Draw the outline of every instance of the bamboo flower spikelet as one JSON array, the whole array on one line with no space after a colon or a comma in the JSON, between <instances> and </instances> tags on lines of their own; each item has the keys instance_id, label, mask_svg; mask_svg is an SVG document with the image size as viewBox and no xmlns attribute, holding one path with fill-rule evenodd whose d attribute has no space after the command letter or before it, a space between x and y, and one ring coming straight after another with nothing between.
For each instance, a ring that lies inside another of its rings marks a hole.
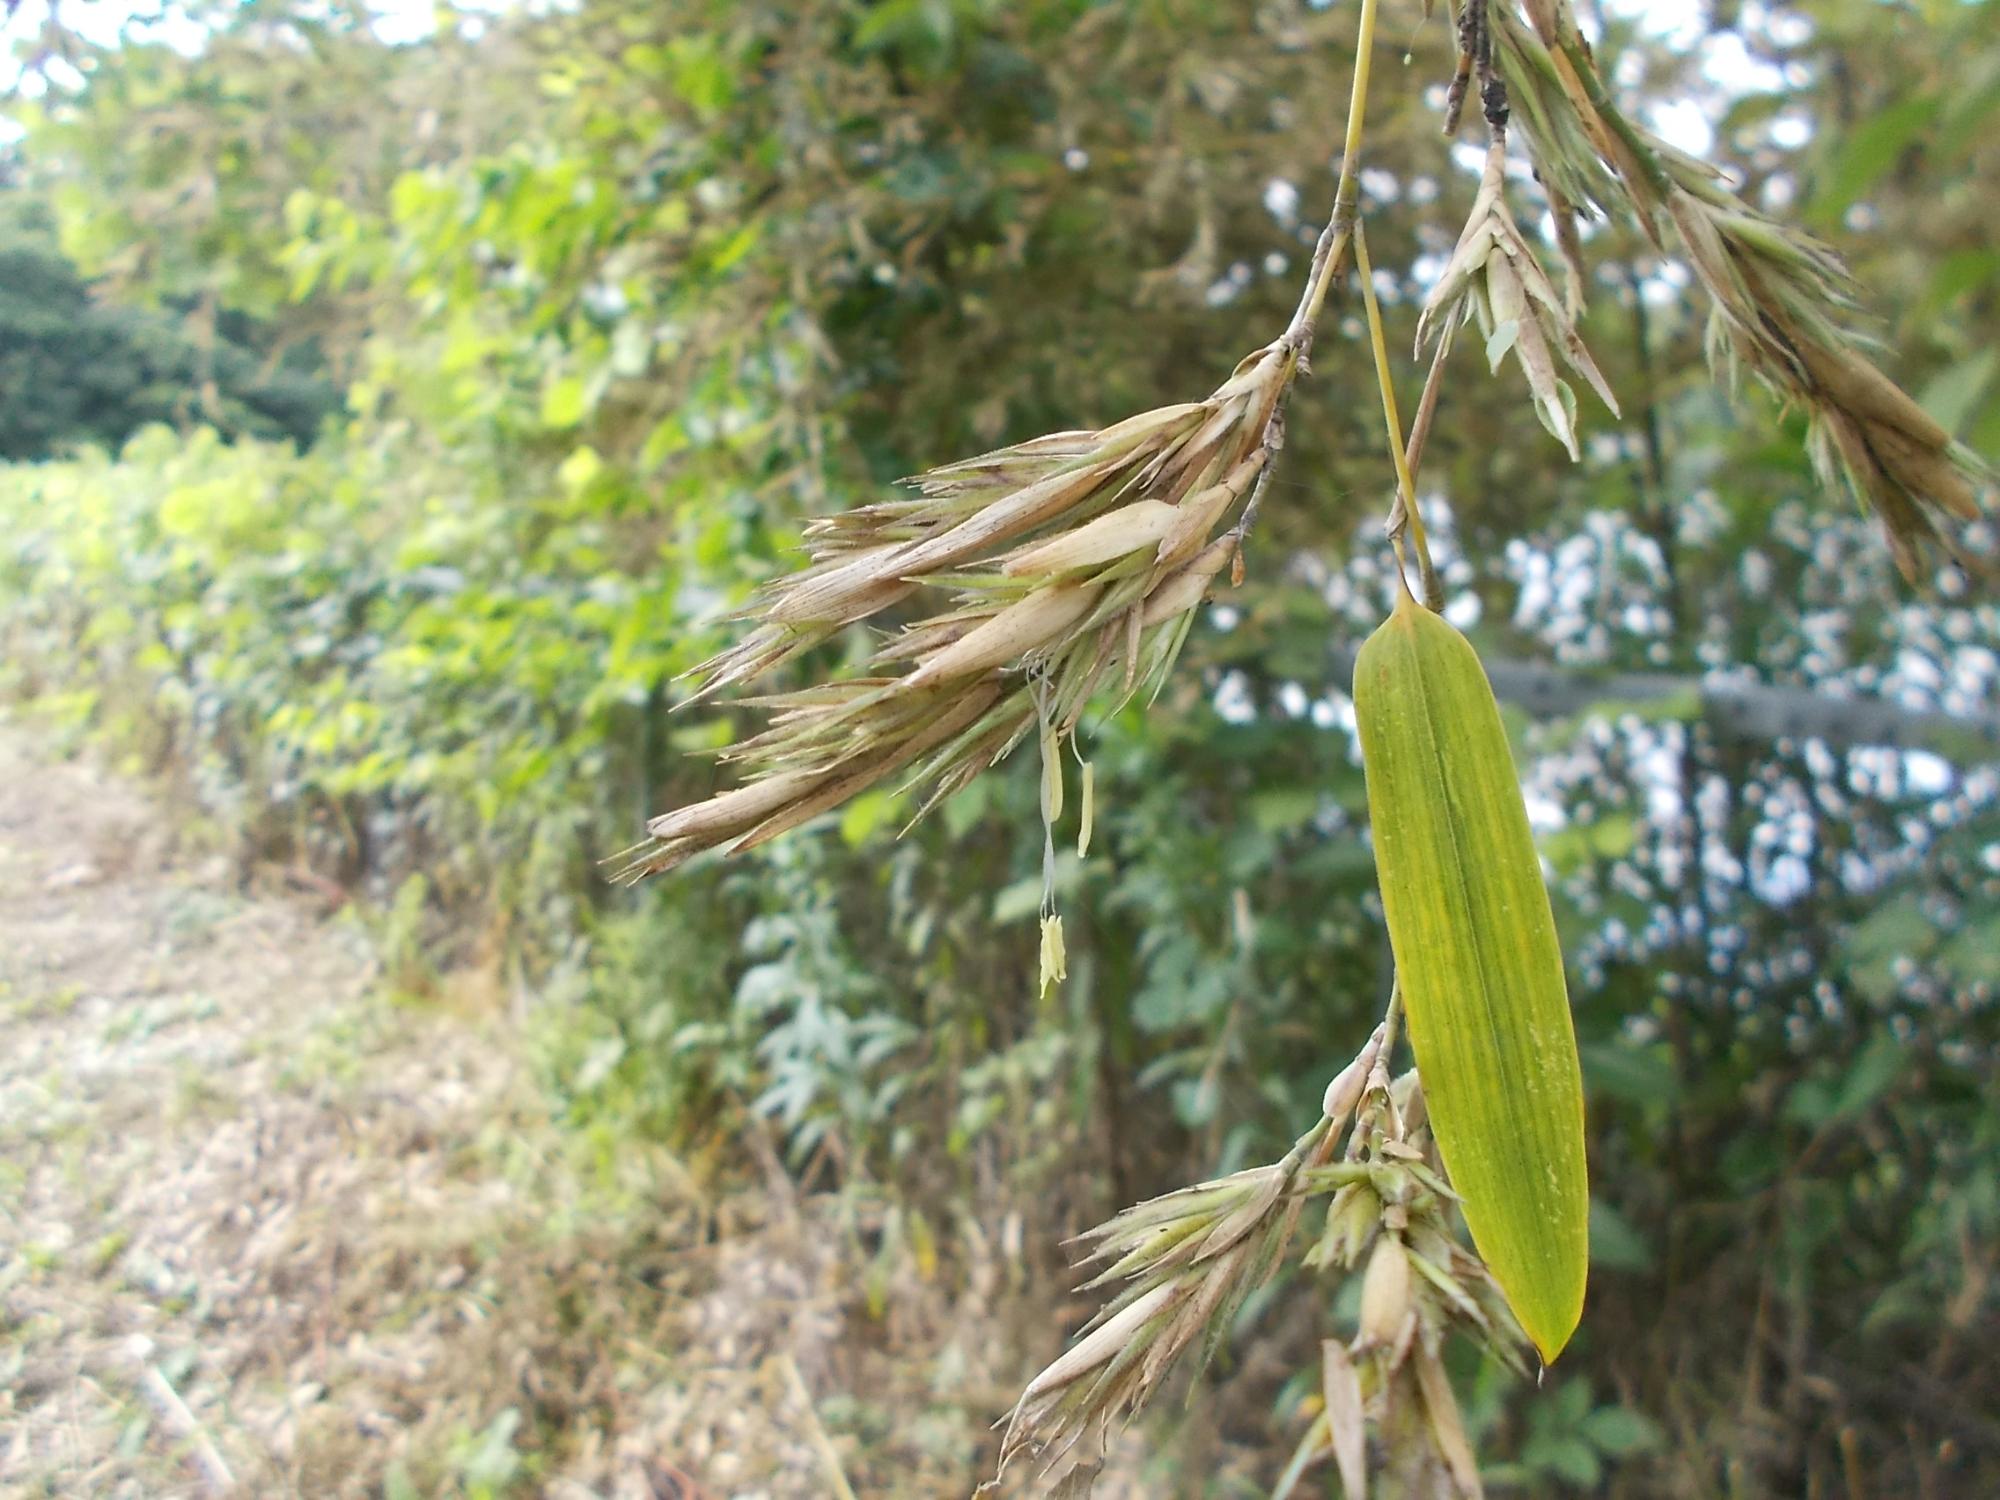
<instances>
[{"instance_id":1,"label":"bamboo flower spikelet","mask_svg":"<svg viewBox=\"0 0 2000 1500\"><path fill-rule=\"evenodd\" d=\"M1856 289L1836 254L1812 236L1762 215L1730 190L1723 172L1632 123L1611 102L1568 0L1526 0L1526 23L1504 4L1490 6L1496 62L1521 110L1537 174L1552 190L1559 228L1574 206L1625 207L1656 245L1676 238L1712 306L1706 341L1711 365L1732 383L1745 367L1809 419L1809 451L1825 483L1844 482L1878 516L1900 571L1914 583L1925 547L1935 547L1965 568L1976 566L1959 541L1958 527L1981 518L1981 491L1995 483L1992 468L1934 420L1867 358L1873 342L1856 327Z\"/></svg>"},{"instance_id":2,"label":"bamboo flower spikelet","mask_svg":"<svg viewBox=\"0 0 2000 1500\"><path fill-rule=\"evenodd\" d=\"M1463 1333L1516 1373L1525 1373L1526 1340L1505 1297L1480 1258L1455 1236L1456 1195L1445 1181L1417 1074L1391 1079L1386 1060L1393 1041L1386 1021L1327 1088L1321 1120L1283 1159L1140 1203L1082 1236L1086 1263L1105 1267L1087 1286L1122 1284L1121 1290L1071 1347L1030 1381L1006 1424L999 1466L1028 1461L1053 1495L1085 1494L1112 1436L1154 1393L1186 1352L1204 1365L1225 1336L1243 1300L1269 1277L1294 1239L1308 1201L1325 1200L1322 1228L1304 1256L1305 1267L1329 1278L1360 1277L1360 1309L1352 1338L1322 1343L1322 1398L1273 1494L1283 1500L1315 1464L1332 1460L1348 1495L1367 1495L1372 1450L1379 1493L1479 1497L1481 1479L1441 1357L1448 1337Z\"/></svg>"},{"instance_id":3,"label":"bamboo flower spikelet","mask_svg":"<svg viewBox=\"0 0 2000 1500\"><path fill-rule=\"evenodd\" d=\"M1504 193L1505 139L1497 134L1489 149L1479 191L1464 230L1419 319L1417 330L1418 349L1435 340L1447 344L1459 322L1476 320L1484 337L1488 364L1494 371L1511 351L1528 381L1537 415L1575 461L1578 457L1574 394L1556 372L1557 355L1593 389L1615 416L1620 411L1615 397L1574 327L1569 305L1551 283L1508 210Z\"/></svg>"},{"instance_id":4,"label":"bamboo flower spikelet","mask_svg":"<svg viewBox=\"0 0 2000 1500\"><path fill-rule=\"evenodd\" d=\"M633 881L716 847L747 851L899 773L928 790L920 814L1010 752L1042 719L1059 747L1099 688L1158 691L1212 582L1234 559L1241 535L1225 528L1273 458L1280 405L1298 369L1305 342L1295 328L1245 359L1208 399L1149 411L1101 430L1057 433L934 470L913 481L917 495L821 518L806 529L810 566L766 585L742 613L757 622L746 637L695 670L705 681L690 703L753 679L927 587L952 591L949 607L905 626L875 651L867 675L747 701L770 711L768 728L724 753L749 773L743 786L651 820L648 841L627 852L620 877Z\"/></svg>"}]
</instances>

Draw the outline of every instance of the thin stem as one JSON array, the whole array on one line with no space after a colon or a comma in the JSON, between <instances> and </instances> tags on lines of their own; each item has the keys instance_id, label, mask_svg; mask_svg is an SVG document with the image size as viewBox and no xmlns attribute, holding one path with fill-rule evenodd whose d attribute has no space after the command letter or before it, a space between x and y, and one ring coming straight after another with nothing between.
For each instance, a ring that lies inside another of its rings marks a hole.
<instances>
[{"instance_id":1,"label":"thin stem","mask_svg":"<svg viewBox=\"0 0 2000 1500\"><path fill-rule=\"evenodd\" d=\"M1504 125L1508 112L1505 85L1492 66L1492 37L1487 0L1461 0L1456 31L1458 54L1455 73L1447 94L1444 129L1446 135L1456 134L1469 84L1476 78L1479 84L1483 112L1490 128Z\"/></svg>"},{"instance_id":2,"label":"thin stem","mask_svg":"<svg viewBox=\"0 0 2000 1500\"><path fill-rule=\"evenodd\" d=\"M1280 1172L1287 1182L1308 1164L1321 1165L1337 1143L1334 1133L1335 1122L1323 1116L1308 1132L1297 1140L1285 1157L1277 1164Z\"/></svg>"},{"instance_id":3,"label":"thin stem","mask_svg":"<svg viewBox=\"0 0 2000 1500\"><path fill-rule=\"evenodd\" d=\"M1356 65L1332 213L1315 246L1306 284L1296 311L1279 341L1291 357L1290 369L1263 433L1263 444L1269 454L1234 532L1238 545L1231 578L1240 578L1244 545L1261 506L1283 440L1285 412L1297 374L1307 371L1318 317L1334 279L1342 271L1358 218L1358 166L1365 128L1366 96L1370 79L1378 0L1362 0L1357 36Z\"/></svg>"},{"instance_id":4,"label":"thin stem","mask_svg":"<svg viewBox=\"0 0 2000 1500\"><path fill-rule=\"evenodd\" d=\"M803 1412L807 1426L807 1436L820 1462L826 1478L839 1500L856 1500L855 1493L845 1475L838 1452L833 1445L817 1412L816 1405L793 1356L788 1353L781 1357L782 1366L793 1397Z\"/></svg>"},{"instance_id":5,"label":"thin stem","mask_svg":"<svg viewBox=\"0 0 2000 1500\"><path fill-rule=\"evenodd\" d=\"M1424 601L1434 612L1443 608L1442 590L1430 554L1427 535L1417 507L1414 480L1405 450L1390 370L1387 347L1363 229L1357 221L1354 238L1359 273L1389 445L1399 484L1399 505L1417 556Z\"/></svg>"},{"instance_id":6,"label":"thin stem","mask_svg":"<svg viewBox=\"0 0 2000 1500\"><path fill-rule=\"evenodd\" d=\"M1448 331L1437 343L1411 427L1407 445L1408 467L1413 478L1420 473L1429 432L1433 423L1441 391L1443 370L1450 348L1450 337Z\"/></svg>"},{"instance_id":7,"label":"thin stem","mask_svg":"<svg viewBox=\"0 0 2000 1500\"><path fill-rule=\"evenodd\" d=\"M1284 337L1302 360L1310 348L1316 320L1335 276L1341 271L1358 217L1358 165L1364 136L1366 104L1374 47L1378 0L1362 0L1358 25L1355 69L1333 210L1328 223L1317 242L1305 292Z\"/></svg>"},{"instance_id":8,"label":"thin stem","mask_svg":"<svg viewBox=\"0 0 2000 1500\"><path fill-rule=\"evenodd\" d=\"M1342 167L1336 195L1335 216L1339 218L1342 205L1352 211L1356 198L1356 176L1358 159L1363 137L1366 98L1374 48L1377 0L1363 0L1358 25L1355 74L1350 97L1349 113L1343 145Z\"/></svg>"},{"instance_id":9,"label":"thin stem","mask_svg":"<svg viewBox=\"0 0 2000 1500\"><path fill-rule=\"evenodd\" d=\"M1327 1129L1333 1122L1323 1117L1313 1133L1301 1139L1294 1151L1307 1151L1305 1165L1318 1167L1329 1162L1345 1136L1351 1158L1356 1148L1356 1142L1348 1126L1358 1125L1362 1112L1358 1104L1354 1115L1337 1131ZM1403 1000L1399 977L1392 972L1392 988L1383 1019L1378 1028L1380 1042L1370 1066L1370 1076L1377 1066L1393 1078L1390 1068L1403 1011ZM1368 1085L1365 1077L1362 1081L1363 1098Z\"/></svg>"},{"instance_id":10,"label":"thin stem","mask_svg":"<svg viewBox=\"0 0 2000 1500\"><path fill-rule=\"evenodd\" d=\"M1471 79L1473 55L1472 34L1474 23L1473 9L1469 2L1460 5L1456 29L1457 51L1454 74L1447 91L1442 130L1446 136L1456 135L1461 120L1463 105Z\"/></svg>"},{"instance_id":11,"label":"thin stem","mask_svg":"<svg viewBox=\"0 0 2000 1500\"><path fill-rule=\"evenodd\" d=\"M1341 223L1338 207L1316 243L1307 283L1298 306L1280 341L1290 345L1297 359L1303 364L1313 341L1317 317L1334 276L1344 263L1349 240L1350 225Z\"/></svg>"},{"instance_id":12,"label":"thin stem","mask_svg":"<svg viewBox=\"0 0 2000 1500\"><path fill-rule=\"evenodd\" d=\"M1438 340L1411 427L1407 447L1407 466L1413 482L1420 470L1429 432L1433 423L1441 391L1443 370L1452 342L1452 331L1447 329ZM1410 513L1400 486L1386 526L1400 569L1408 569L1402 541ZM1430 607L1441 609L1441 598Z\"/></svg>"},{"instance_id":13,"label":"thin stem","mask_svg":"<svg viewBox=\"0 0 2000 1500\"><path fill-rule=\"evenodd\" d=\"M1384 1037L1380 1054L1386 1069L1397 1040L1397 1034L1403 1011L1403 999L1399 976L1392 979L1391 993L1382 1024L1384 1031Z\"/></svg>"},{"instance_id":14,"label":"thin stem","mask_svg":"<svg viewBox=\"0 0 2000 1500\"><path fill-rule=\"evenodd\" d=\"M1267 452L1267 458L1259 472L1247 503L1232 533L1238 543L1232 567L1239 572L1242 566L1243 547L1257 519L1284 441L1284 404L1282 398L1266 426L1263 445ZM1241 581L1232 573L1233 582Z\"/></svg>"}]
</instances>

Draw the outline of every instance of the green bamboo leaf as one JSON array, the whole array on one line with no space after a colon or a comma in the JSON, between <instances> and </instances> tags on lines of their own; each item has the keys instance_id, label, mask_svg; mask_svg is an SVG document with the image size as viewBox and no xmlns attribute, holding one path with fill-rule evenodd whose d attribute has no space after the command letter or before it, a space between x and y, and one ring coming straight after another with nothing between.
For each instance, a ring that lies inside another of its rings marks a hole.
<instances>
[{"instance_id":1,"label":"green bamboo leaf","mask_svg":"<svg viewBox=\"0 0 2000 1500\"><path fill-rule=\"evenodd\" d=\"M1810 202L1808 213L1815 223L1834 225L1851 205L1865 195L1937 120L1944 96L1932 94L1909 98L1875 113L1840 141L1825 180Z\"/></svg>"},{"instance_id":2,"label":"green bamboo leaf","mask_svg":"<svg viewBox=\"0 0 2000 1500\"><path fill-rule=\"evenodd\" d=\"M1554 1360L1579 1321L1587 1276L1589 1211L1581 1075L1556 932L1512 757L1490 685L1472 647L1455 629L1406 595L1357 655L1354 692L1384 909L1411 1036L1437 1140L1476 1246L1545 1360Z\"/></svg>"}]
</instances>

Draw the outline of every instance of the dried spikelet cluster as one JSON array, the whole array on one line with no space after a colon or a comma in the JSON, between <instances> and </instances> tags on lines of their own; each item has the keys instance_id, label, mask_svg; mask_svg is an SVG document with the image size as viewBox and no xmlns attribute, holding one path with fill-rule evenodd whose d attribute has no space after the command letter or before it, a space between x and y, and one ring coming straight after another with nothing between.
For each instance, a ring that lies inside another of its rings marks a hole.
<instances>
[{"instance_id":1,"label":"dried spikelet cluster","mask_svg":"<svg viewBox=\"0 0 2000 1500\"><path fill-rule=\"evenodd\" d=\"M1923 544L1934 543L1963 564L1949 523L1974 521L1981 515L1976 484L1992 482L1984 465L1859 351L1865 341L1837 320L1854 305L1845 270L1826 248L1749 210L1701 164L1675 153L1665 160L1674 185L1666 206L1699 277L1714 299L1708 333L1710 361L1733 374L1740 363L1801 404L1810 418L1812 455L1824 478L1839 474L1879 514L1902 574L1914 581Z\"/></svg>"},{"instance_id":2,"label":"dried spikelet cluster","mask_svg":"<svg viewBox=\"0 0 2000 1500\"><path fill-rule=\"evenodd\" d=\"M1490 10L1494 60L1519 111L1538 174L1550 192L1559 227L1568 229L1579 208L1622 200L1657 244L1671 231L1712 301L1708 341L1711 363L1732 378L1745 366L1809 417L1811 454L1826 480L1838 475L1878 514L1901 572L1914 582L1926 543L1967 564L1954 525L1980 517L1980 490L1993 483L1993 472L1895 385L1862 352L1871 342L1854 328L1854 287L1834 252L1810 236L1758 213L1730 190L1721 172L1632 124L1610 102L1567 0L1526 0L1527 25L1502 4Z\"/></svg>"},{"instance_id":3,"label":"dried spikelet cluster","mask_svg":"<svg viewBox=\"0 0 2000 1500\"><path fill-rule=\"evenodd\" d=\"M931 471L915 481L916 496L836 514L811 523L806 535L810 566L766 585L741 614L758 622L746 638L695 670L705 683L691 702L760 676L835 634L931 587L954 591L949 608L905 626L875 651L868 675L750 700L772 715L765 731L725 751L750 777L736 789L652 820L648 841L627 853L622 878L637 879L719 846L749 850L897 773L929 790L919 814L1010 752L1039 723L1046 744L1060 745L1100 687L1158 690L1212 581L1235 560L1240 534L1223 529L1265 472L1277 441L1276 415L1298 367L1303 342L1292 332L1253 354L1206 400L1152 410L1102 430L1057 433Z\"/></svg>"},{"instance_id":4,"label":"dried spikelet cluster","mask_svg":"<svg viewBox=\"0 0 2000 1500\"><path fill-rule=\"evenodd\" d=\"M1057 1493L1084 1493L1113 1432L1149 1400L1181 1355L1199 1344L1198 1364L1207 1363L1245 1297L1270 1276L1291 1242L1307 1198L1330 1195L1325 1230L1305 1259L1311 1267L1364 1277L1359 1331L1349 1343L1324 1346L1324 1400L1280 1486L1283 1492L1316 1462L1333 1457L1350 1494L1365 1495L1371 1425L1384 1475L1430 1475L1429 1487L1387 1492L1480 1494L1477 1472L1439 1356L1445 1337L1454 1329L1472 1333L1518 1371L1524 1339L1496 1285L1451 1231L1451 1194L1424 1123L1421 1091L1413 1072L1391 1082L1385 1067L1386 1024L1328 1087L1321 1121L1283 1160L1143 1202L1082 1237L1092 1247L1084 1263L1107 1266L1088 1286L1123 1282L1123 1289L1071 1348L1030 1382L1007 1424L1000 1464L1028 1455ZM1343 1160L1331 1160L1351 1119Z\"/></svg>"},{"instance_id":5,"label":"dried spikelet cluster","mask_svg":"<svg viewBox=\"0 0 2000 1500\"><path fill-rule=\"evenodd\" d=\"M1457 325L1475 319L1484 337L1489 367L1494 370L1511 351L1528 381L1538 417L1576 460L1575 395L1557 373L1556 356L1589 384L1616 415L1617 401L1574 327L1572 301L1559 295L1523 237L1504 199L1505 140L1497 132L1488 153L1478 195L1453 254L1421 313L1416 333L1419 352L1433 340L1448 343Z\"/></svg>"},{"instance_id":6,"label":"dried spikelet cluster","mask_svg":"<svg viewBox=\"0 0 2000 1500\"><path fill-rule=\"evenodd\" d=\"M1182 1353L1200 1337L1205 1364L1244 1298L1270 1275L1289 1244L1303 1205L1301 1178L1336 1140L1377 1069L1386 1031L1379 1027L1359 1054L1328 1087L1321 1122L1280 1161L1180 1190L1134 1206L1079 1238L1092 1246L1082 1264L1110 1264L1085 1285L1090 1289L1122 1281L1125 1287L1086 1329L1082 1338L1029 1383L1008 1421L998 1470L1024 1454L1033 1455L1046 1482L1092 1473L1114 1430L1143 1406ZM1082 1438L1095 1433L1095 1449L1083 1450Z\"/></svg>"},{"instance_id":7,"label":"dried spikelet cluster","mask_svg":"<svg viewBox=\"0 0 2000 1500\"><path fill-rule=\"evenodd\" d=\"M1486 1265L1454 1234L1452 1194L1427 1124L1422 1087L1414 1070L1390 1083L1378 1067L1350 1140L1346 1161L1308 1174L1308 1187L1336 1182L1322 1235L1305 1256L1307 1266L1363 1277L1358 1330L1350 1342L1322 1344L1322 1408L1302 1439L1278 1496L1317 1461L1333 1460L1348 1495L1367 1495L1373 1430L1379 1493L1480 1496L1478 1470L1442 1360L1443 1345L1453 1331L1469 1335L1515 1372L1523 1374L1526 1339Z\"/></svg>"},{"instance_id":8,"label":"dried spikelet cluster","mask_svg":"<svg viewBox=\"0 0 2000 1500\"><path fill-rule=\"evenodd\" d=\"M1002 1451L1002 1466L1021 1452L1044 1455L1044 1479L1052 1482L1094 1468L1102 1448L1083 1449L1082 1438L1095 1431L1102 1443L1117 1425L1141 1408L1182 1354L1199 1339L1205 1365L1245 1296L1269 1276L1289 1243L1303 1202L1295 1192L1299 1164L1288 1159L1182 1190L1133 1207L1085 1236L1097 1244L1088 1261L1114 1263L1088 1286L1130 1277L1130 1283L1075 1345L1030 1382L1010 1420Z\"/></svg>"}]
</instances>

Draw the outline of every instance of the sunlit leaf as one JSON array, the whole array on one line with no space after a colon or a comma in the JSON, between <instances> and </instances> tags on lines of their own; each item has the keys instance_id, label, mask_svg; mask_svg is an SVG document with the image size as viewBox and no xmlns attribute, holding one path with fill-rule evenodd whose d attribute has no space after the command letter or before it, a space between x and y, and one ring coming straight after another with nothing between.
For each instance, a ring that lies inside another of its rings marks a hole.
<instances>
[{"instance_id":1,"label":"sunlit leaf","mask_svg":"<svg viewBox=\"0 0 2000 1500\"><path fill-rule=\"evenodd\" d=\"M1589 1200L1584 1155L1582 1082L1556 931L1511 754L1491 689L1472 647L1456 630L1404 594L1393 614L1356 656L1355 695L1383 904L1410 1030L1437 1139L1475 1243L1546 1361L1558 1355L1580 1318L1587 1270Z\"/></svg>"}]
</instances>

